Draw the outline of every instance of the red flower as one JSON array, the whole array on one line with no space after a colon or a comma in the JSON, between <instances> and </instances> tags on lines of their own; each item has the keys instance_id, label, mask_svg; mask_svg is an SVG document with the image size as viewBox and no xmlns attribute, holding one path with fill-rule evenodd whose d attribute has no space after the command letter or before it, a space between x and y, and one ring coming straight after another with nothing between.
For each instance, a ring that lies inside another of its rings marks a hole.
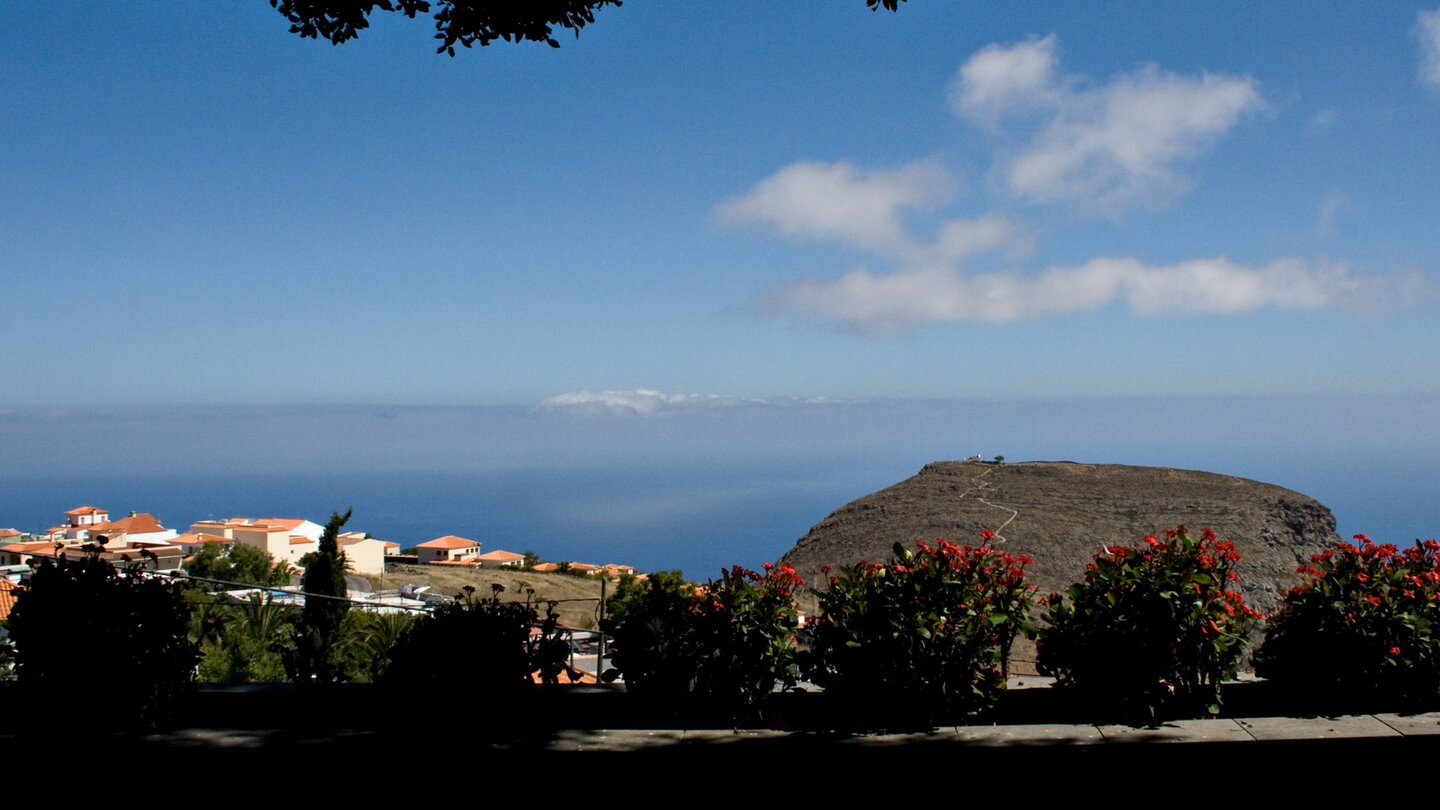
<instances>
[{"instance_id":1,"label":"red flower","mask_svg":"<svg viewBox=\"0 0 1440 810\"><path fill-rule=\"evenodd\" d=\"M981 538L986 541L992 540L996 536L994 532L988 529L982 529L980 533Z\"/></svg>"},{"instance_id":2,"label":"red flower","mask_svg":"<svg viewBox=\"0 0 1440 810\"><path fill-rule=\"evenodd\" d=\"M1390 648L1389 655L1392 657L1397 657L1401 655L1401 649L1397 646L1393 646Z\"/></svg>"}]
</instances>

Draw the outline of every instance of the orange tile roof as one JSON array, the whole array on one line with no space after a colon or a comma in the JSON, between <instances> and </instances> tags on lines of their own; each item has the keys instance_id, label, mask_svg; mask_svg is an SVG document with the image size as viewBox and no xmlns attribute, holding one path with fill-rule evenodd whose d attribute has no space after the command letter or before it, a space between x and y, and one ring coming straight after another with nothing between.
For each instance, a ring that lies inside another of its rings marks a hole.
<instances>
[{"instance_id":1,"label":"orange tile roof","mask_svg":"<svg viewBox=\"0 0 1440 810\"><path fill-rule=\"evenodd\" d=\"M82 506L68 511L64 514L78 516L99 513L108 513L108 510L101 509L91 506Z\"/></svg>"},{"instance_id":2,"label":"orange tile roof","mask_svg":"<svg viewBox=\"0 0 1440 810\"><path fill-rule=\"evenodd\" d=\"M13 528L7 528L5 529L0 529L0 539L19 536L24 534Z\"/></svg>"},{"instance_id":3,"label":"orange tile roof","mask_svg":"<svg viewBox=\"0 0 1440 810\"><path fill-rule=\"evenodd\" d=\"M280 527L292 531L301 525L305 519L289 519L267 518L255 521L258 524L263 523L273 527Z\"/></svg>"},{"instance_id":4,"label":"orange tile roof","mask_svg":"<svg viewBox=\"0 0 1440 810\"><path fill-rule=\"evenodd\" d=\"M317 542L308 537L301 535L291 535L288 542L292 545L304 544Z\"/></svg>"},{"instance_id":5,"label":"orange tile roof","mask_svg":"<svg viewBox=\"0 0 1440 810\"><path fill-rule=\"evenodd\" d=\"M124 518L86 527L90 531L94 532L117 531L122 531L128 534L140 534L166 531L162 524L149 513L138 513Z\"/></svg>"},{"instance_id":6,"label":"orange tile roof","mask_svg":"<svg viewBox=\"0 0 1440 810\"><path fill-rule=\"evenodd\" d=\"M15 584L10 582L8 579L0 578L0 621L6 620L16 601L17 593L20 589Z\"/></svg>"},{"instance_id":7,"label":"orange tile roof","mask_svg":"<svg viewBox=\"0 0 1440 810\"><path fill-rule=\"evenodd\" d=\"M36 542L15 543L4 545L0 550L8 551L14 553L20 553L29 554L38 551L45 551L52 550L56 544L52 541L38 541Z\"/></svg>"},{"instance_id":8,"label":"orange tile roof","mask_svg":"<svg viewBox=\"0 0 1440 810\"><path fill-rule=\"evenodd\" d=\"M187 545L203 543L234 543L232 539L212 534L188 532L177 536L172 542L176 544Z\"/></svg>"},{"instance_id":9,"label":"orange tile roof","mask_svg":"<svg viewBox=\"0 0 1440 810\"><path fill-rule=\"evenodd\" d=\"M480 543L456 536L444 536L418 545L419 548L449 549L458 548L478 547Z\"/></svg>"},{"instance_id":10,"label":"orange tile roof","mask_svg":"<svg viewBox=\"0 0 1440 810\"><path fill-rule=\"evenodd\" d=\"M545 562L534 565L532 570L539 572L546 572L555 571L559 568L558 564L551 562Z\"/></svg>"},{"instance_id":11,"label":"orange tile roof","mask_svg":"<svg viewBox=\"0 0 1440 810\"><path fill-rule=\"evenodd\" d=\"M504 562L523 559L525 555L501 550L496 550L478 555L476 559L487 562Z\"/></svg>"}]
</instances>

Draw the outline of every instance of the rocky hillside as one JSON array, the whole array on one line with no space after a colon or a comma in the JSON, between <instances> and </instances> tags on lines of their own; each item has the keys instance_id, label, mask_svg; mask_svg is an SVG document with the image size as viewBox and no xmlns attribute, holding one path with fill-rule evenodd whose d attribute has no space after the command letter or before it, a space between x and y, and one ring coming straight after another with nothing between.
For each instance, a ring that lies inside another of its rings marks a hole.
<instances>
[{"instance_id":1,"label":"rocky hillside","mask_svg":"<svg viewBox=\"0 0 1440 810\"><path fill-rule=\"evenodd\" d=\"M1207 526L1235 544L1243 559L1237 566L1247 603L1266 613L1278 607L1282 592L1297 580L1295 568L1338 539L1332 512L1311 497L1273 485L1212 473L1162 468L1056 462L993 463L936 461L911 478L847 504L818 523L782 559L793 564L808 583L823 583L820 567L889 559L893 543L942 538L977 546L982 528L997 532L997 543L1007 551L1033 558L1029 576L1043 594L1063 589L1071 578L1079 578L1095 552L1105 545L1138 543L1144 536L1183 524L1195 532ZM807 593L801 605L813 611L814 599Z\"/></svg>"}]
</instances>

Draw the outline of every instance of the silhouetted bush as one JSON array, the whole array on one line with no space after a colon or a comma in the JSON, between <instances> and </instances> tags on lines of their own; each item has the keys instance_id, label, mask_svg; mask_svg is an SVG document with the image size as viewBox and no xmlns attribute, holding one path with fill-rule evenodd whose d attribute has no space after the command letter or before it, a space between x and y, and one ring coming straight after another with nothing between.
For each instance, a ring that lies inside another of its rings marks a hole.
<instances>
[{"instance_id":1,"label":"silhouetted bush","mask_svg":"<svg viewBox=\"0 0 1440 810\"><path fill-rule=\"evenodd\" d=\"M79 729L108 729L159 726L171 717L181 697L192 687L198 655L197 646L188 636L190 613L180 586L148 574L138 565L121 571L89 554L77 559L43 560L34 572L29 586L20 594L9 619L10 633L16 647L16 676L34 715L60 732L68 723Z\"/></svg>"}]
</instances>

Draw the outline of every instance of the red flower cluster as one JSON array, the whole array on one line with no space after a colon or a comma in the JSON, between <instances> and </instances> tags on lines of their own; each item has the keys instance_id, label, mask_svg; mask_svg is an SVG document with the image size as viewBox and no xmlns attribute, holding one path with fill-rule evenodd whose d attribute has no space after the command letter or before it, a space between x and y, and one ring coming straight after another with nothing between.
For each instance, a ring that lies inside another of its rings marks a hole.
<instances>
[{"instance_id":1,"label":"red flower cluster","mask_svg":"<svg viewBox=\"0 0 1440 810\"><path fill-rule=\"evenodd\" d=\"M828 590L818 593L821 618L813 624L814 641L806 671L807 678L827 689L866 695L901 695L938 714L973 711L991 704L1005 684L995 667L1004 667L1012 639L1029 628L1030 587L1023 581L1030 558L1004 553L985 544L997 536L987 528L979 546L962 545L943 539L917 542L915 551L896 544L894 561L886 565L863 563L841 569L841 577L831 577Z\"/></svg>"},{"instance_id":2,"label":"red flower cluster","mask_svg":"<svg viewBox=\"0 0 1440 810\"><path fill-rule=\"evenodd\" d=\"M1160 711L1188 712L1196 704L1211 712L1218 704L1218 684L1238 669L1247 631L1261 614L1246 605L1240 592L1225 587L1238 578L1231 567L1240 557L1232 543L1220 540L1208 527L1196 539L1181 525L1158 536L1148 534L1138 547L1115 545L1103 547L1086 569L1084 581L1072 584L1065 594L1052 594L1046 601L1045 619L1050 626L1041 630L1039 664L1042 673L1056 675L1062 684L1121 696L1116 699L1144 706L1152 719ZM1189 703L1185 708L1165 708Z\"/></svg>"},{"instance_id":3,"label":"red flower cluster","mask_svg":"<svg viewBox=\"0 0 1440 810\"><path fill-rule=\"evenodd\" d=\"M1328 700L1354 700L1363 695L1379 696L1379 700L1433 701L1440 687L1440 638L1432 630L1440 625L1440 542L1428 539L1402 551L1396 544L1377 544L1363 534L1356 534L1353 543L1343 543L1312 557L1311 562L1296 569L1305 579L1287 593L1280 611L1270 619L1264 645L1256 658L1257 672L1266 678L1325 693Z\"/></svg>"}]
</instances>

